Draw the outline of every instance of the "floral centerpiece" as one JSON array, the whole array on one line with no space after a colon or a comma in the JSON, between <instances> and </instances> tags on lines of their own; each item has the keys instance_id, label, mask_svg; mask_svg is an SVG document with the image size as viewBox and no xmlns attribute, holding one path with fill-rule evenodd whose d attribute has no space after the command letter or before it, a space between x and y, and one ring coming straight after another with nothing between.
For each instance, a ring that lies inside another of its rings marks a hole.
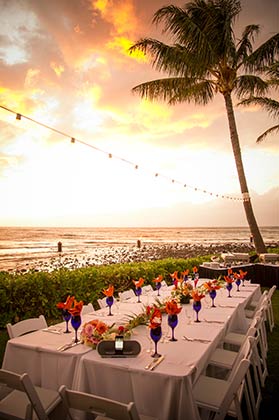
<instances>
[{"instance_id":1,"label":"floral centerpiece","mask_svg":"<svg viewBox=\"0 0 279 420\"><path fill-rule=\"evenodd\" d=\"M205 297L205 293L203 293L203 291L196 288L191 291L191 296L193 300L193 309L195 310L196 314L196 321L194 322L200 322L198 318L198 314L201 309L201 300Z\"/></svg>"},{"instance_id":2,"label":"floral centerpiece","mask_svg":"<svg viewBox=\"0 0 279 420\"><path fill-rule=\"evenodd\" d=\"M107 315L112 315L111 311L111 307L113 304L114 300L113 296L114 292L114 286L112 285L108 285L110 286L106 289L103 289L103 293L106 297L106 302L109 308L109 314Z\"/></svg>"},{"instance_id":3,"label":"floral centerpiece","mask_svg":"<svg viewBox=\"0 0 279 420\"><path fill-rule=\"evenodd\" d=\"M202 288L206 291L204 292L209 294L211 299L212 299L212 307L215 307L214 301L216 297L217 291L218 290L222 287L221 286L218 282L218 280L214 279L215 280L210 281L212 280L203 283L203 284Z\"/></svg>"},{"instance_id":4,"label":"floral centerpiece","mask_svg":"<svg viewBox=\"0 0 279 420\"><path fill-rule=\"evenodd\" d=\"M88 322L83 325L82 330L80 336L81 341L85 344L95 349L100 341L105 340L115 340L115 335L122 335L126 338L129 338L131 334L131 330L125 326L121 326L115 327L114 324L110 326L100 320L96 319Z\"/></svg>"},{"instance_id":5,"label":"floral centerpiece","mask_svg":"<svg viewBox=\"0 0 279 420\"><path fill-rule=\"evenodd\" d=\"M71 309L75 299L75 296L72 296L68 295L65 302L58 302L56 305L59 310L60 308L62 312L62 316L66 323L66 328L65 333L70 333L70 331L68 327L68 324L71 318L71 316L70 309Z\"/></svg>"},{"instance_id":6,"label":"floral centerpiece","mask_svg":"<svg viewBox=\"0 0 279 420\"><path fill-rule=\"evenodd\" d=\"M191 296L190 294L193 289L193 287L190 282L187 281L187 282L177 279L178 280L174 282L174 287L172 291L171 292L172 297L177 300L180 304L186 304L190 302L190 298Z\"/></svg>"}]
</instances>

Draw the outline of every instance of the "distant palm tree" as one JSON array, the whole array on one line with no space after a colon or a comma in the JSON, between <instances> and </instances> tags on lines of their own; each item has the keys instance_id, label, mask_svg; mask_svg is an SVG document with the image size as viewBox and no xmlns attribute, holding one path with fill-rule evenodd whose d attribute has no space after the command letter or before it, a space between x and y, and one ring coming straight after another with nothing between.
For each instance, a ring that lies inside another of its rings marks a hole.
<instances>
[{"instance_id":1,"label":"distant palm tree","mask_svg":"<svg viewBox=\"0 0 279 420\"><path fill-rule=\"evenodd\" d=\"M167 73L169 77L144 83L134 87L133 91L150 100L161 99L172 105L184 102L207 105L217 92L221 93L224 97L228 120L232 147L236 164L246 216L254 242L257 253L263 253L267 251L255 218L248 189L243 165L232 100L232 91L241 99L245 95L252 94L263 95L267 90L267 83L257 75L240 74L241 70L245 73L254 65L247 60L252 52L252 44L254 37L259 31L259 25L249 25L244 30L241 38L237 43L232 27L235 19L241 10L240 0L194 0L181 8L171 5L161 8L154 14L153 23L164 23L164 32L169 32L173 37L175 42L172 46L155 39L147 38L141 39L130 48L131 53L138 50L143 52L149 56L152 66L157 70ZM257 48L258 56L254 55L255 62L267 65L271 64L279 50L279 32L266 42L263 49Z\"/></svg>"},{"instance_id":2,"label":"distant palm tree","mask_svg":"<svg viewBox=\"0 0 279 420\"><path fill-rule=\"evenodd\" d=\"M279 119L279 102L269 97L258 97L252 96L248 98L243 100L238 104L247 106L252 105L259 105L269 113L273 118ZM271 65L265 69L266 73L270 78L267 82L269 86L275 89L279 89L279 62L276 62ZM277 125L271 127L264 132L257 138L256 142L258 143L265 139L269 134L279 131L279 124L275 124Z\"/></svg>"}]
</instances>

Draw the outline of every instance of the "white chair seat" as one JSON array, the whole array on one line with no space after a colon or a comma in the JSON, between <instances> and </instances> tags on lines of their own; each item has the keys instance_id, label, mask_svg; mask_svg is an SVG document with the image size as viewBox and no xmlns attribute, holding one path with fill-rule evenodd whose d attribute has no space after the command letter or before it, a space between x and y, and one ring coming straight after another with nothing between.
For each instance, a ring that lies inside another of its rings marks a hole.
<instances>
[{"instance_id":1,"label":"white chair seat","mask_svg":"<svg viewBox=\"0 0 279 420\"><path fill-rule=\"evenodd\" d=\"M212 419L217 420L223 420L227 414L229 414L240 419L242 418L241 407L241 399L242 395L238 391L240 388L242 381L243 383L250 364L249 360L243 359L237 367L232 376L228 381L202 375L200 375L195 384L193 390L193 395L198 407L201 409L205 409L213 413Z\"/></svg>"},{"instance_id":2,"label":"white chair seat","mask_svg":"<svg viewBox=\"0 0 279 420\"><path fill-rule=\"evenodd\" d=\"M135 294L133 290L131 289L129 289L129 290L121 292L119 292L119 298L121 302L122 302L131 298L135 297Z\"/></svg>"},{"instance_id":3,"label":"white chair seat","mask_svg":"<svg viewBox=\"0 0 279 420\"><path fill-rule=\"evenodd\" d=\"M6 370L0 369L0 383L5 385L12 390L0 402L0 419L27 420L31 419L47 420L49 415L56 411L61 402L61 398L58 392L53 390L39 387L34 387L28 375L25 373L21 375ZM33 418L33 410L37 414ZM61 412L57 411L57 415L61 414Z\"/></svg>"},{"instance_id":4,"label":"white chair seat","mask_svg":"<svg viewBox=\"0 0 279 420\"><path fill-rule=\"evenodd\" d=\"M151 285L145 285L147 286L143 286L142 289L142 293L143 295L147 295L148 293L152 293L153 291L153 289Z\"/></svg>"}]
</instances>

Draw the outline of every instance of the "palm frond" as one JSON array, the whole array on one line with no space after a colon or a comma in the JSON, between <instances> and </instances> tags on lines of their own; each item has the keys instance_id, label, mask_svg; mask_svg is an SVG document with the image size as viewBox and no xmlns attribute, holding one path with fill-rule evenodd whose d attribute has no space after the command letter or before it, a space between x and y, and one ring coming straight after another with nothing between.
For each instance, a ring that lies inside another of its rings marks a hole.
<instances>
[{"instance_id":1,"label":"palm frond","mask_svg":"<svg viewBox=\"0 0 279 420\"><path fill-rule=\"evenodd\" d=\"M271 116L275 118L279 117L279 102L273 99L265 97L256 97L252 96L241 101L238 105L248 106L253 105L258 105L260 106L268 112Z\"/></svg>"},{"instance_id":2,"label":"palm frond","mask_svg":"<svg viewBox=\"0 0 279 420\"><path fill-rule=\"evenodd\" d=\"M272 127L267 130L257 138L256 142L259 143L261 142L270 134L277 131L279 132L279 125L276 125Z\"/></svg>"},{"instance_id":3,"label":"palm frond","mask_svg":"<svg viewBox=\"0 0 279 420\"><path fill-rule=\"evenodd\" d=\"M266 93L268 89L268 83L259 77L254 75L242 75L237 78L235 82L235 91L236 93L238 98L242 98L245 94L250 96L254 94L260 95Z\"/></svg>"},{"instance_id":4,"label":"palm frond","mask_svg":"<svg viewBox=\"0 0 279 420\"><path fill-rule=\"evenodd\" d=\"M139 50L150 57L151 61L151 66L158 71L166 72L169 76L177 76L192 75L201 76L206 71L206 67L203 67L197 56L190 51L180 45L176 45L170 46L154 39L148 38L140 40L129 49L131 53L137 50Z\"/></svg>"},{"instance_id":5,"label":"palm frond","mask_svg":"<svg viewBox=\"0 0 279 420\"><path fill-rule=\"evenodd\" d=\"M246 63L246 67L249 71L258 70L264 70L265 66L269 66L273 64L276 59L278 60L279 50L279 33L276 33L273 37L269 38L266 42L260 45L247 59Z\"/></svg>"},{"instance_id":6,"label":"palm frond","mask_svg":"<svg viewBox=\"0 0 279 420\"><path fill-rule=\"evenodd\" d=\"M194 102L197 104L206 104L213 98L214 92L214 84L210 81L197 81L197 79L191 78L166 78L143 83L133 88L133 92L138 94L143 98L151 100L161 100L166 101L171 105L184 102Z\"/></svg>"},{"instance_id":7,"label":"palm frond","mask_svg":"<svg viewBox=\"0 0 279 420\"><path fill-rule=\"evenodd\" d=\"M254 42L255 37L259 32L259 25L247 25L242 33L242 37L237 46L236 62L235 64L239 63L241 60L241 62L247 58L249 54L251 54L253 50L252 43L253 42Z\"/></svg>"}]
</instances>

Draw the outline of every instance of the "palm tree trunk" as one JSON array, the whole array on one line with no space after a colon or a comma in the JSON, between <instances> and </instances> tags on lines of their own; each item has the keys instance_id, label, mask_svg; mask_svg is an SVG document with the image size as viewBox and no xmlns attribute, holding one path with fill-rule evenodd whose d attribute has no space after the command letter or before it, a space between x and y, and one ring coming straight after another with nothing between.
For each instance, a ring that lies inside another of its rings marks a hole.
<instances>
[{"instance_id":1,"label":"palm tree trunk","mask_svg":"<svg viewBox=\"0 0 279 420\"><path fill-rule=\"evenodd\" d=\"M225 93L224 96L228 118L231 141L233 151L239 180L242 194L244 207L246 216L250 230L252 236L254 241L255 247L257 253L266 253L266 248L259 229L255 218L247 185L246 178L242 161L241 151L239 141L236 125L232 101L230 93Z\"/></svg>"}]
</instances>

